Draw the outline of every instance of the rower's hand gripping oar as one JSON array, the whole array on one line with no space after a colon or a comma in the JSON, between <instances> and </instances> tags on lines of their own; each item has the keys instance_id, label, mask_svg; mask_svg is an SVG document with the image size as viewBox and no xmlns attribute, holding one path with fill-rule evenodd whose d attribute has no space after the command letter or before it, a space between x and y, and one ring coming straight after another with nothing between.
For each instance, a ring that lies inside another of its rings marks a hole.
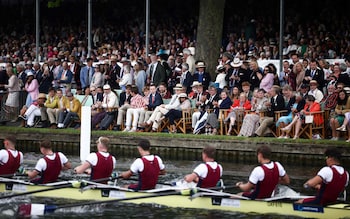
<instances>
[{"instance_id":1,"label":"rower's hand gripping oar","mask_svg":"<svg viewBox=\"0 0 350 219\"><path fill-rule=\"evenodd\" d=\"M59 206L55 205L35 204L23 204L19 206L18 211L19 216L24 217L32 216L37 215L44 215L48 213L52 213L58 209L62 209L76 207L81 206L94 205L112 203L126 201L152 198L165 196L182 195L188 196L193 194L197 191L195 187L194 189L187 189L179 191L173 191L165 193L160 193L150 194L133 197L118 199L111 199L100 201L93 201L81 203L75 203L64 205Z\"/></svg>"}]
</instances>

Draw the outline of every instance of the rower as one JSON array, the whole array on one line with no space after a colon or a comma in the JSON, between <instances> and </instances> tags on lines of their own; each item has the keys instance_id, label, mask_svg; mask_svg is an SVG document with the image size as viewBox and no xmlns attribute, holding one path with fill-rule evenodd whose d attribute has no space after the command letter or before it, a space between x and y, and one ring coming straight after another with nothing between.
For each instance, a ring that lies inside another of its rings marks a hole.
<instances>
[{"instance_id":1,"label":"rower","mask_svg":"<svg viewBox=\"0 0 350 219\"><path fill-rule=\"evenodd\" d=\"M202 159L204 163L200 164L194 169L193 173L189 174L184 177L184 180L189 183L189 182L193 182L197 183L197 187L206 188L213 187L217 186L217 184L221 178L223 169L221 165L217 163L214 159L216 150L215 147L211 146L207 146L203 148L202 155Z\"/></svg>"},{"instance_id":2,"label":"rower","mask_svg":"<svg viewBox=\"0 0 350 219\"><path fill-rule=\"evenodd\" d=\"M4 145L5 149L1 149L0 152L0 175L10 174L14 174L18 169L23 162L23 156L22 152L16 150L15 145L16 147L16 137L12 135L8 135L4 140Z\"/></svg>"},{"instance_id":3,"label":"rower","mask_svg":"<svg viewBox=\"0 0 350 219\"><path fill-rule=\"evenodd\" d=\"M45 140L40 143L40 150L44 157L38 160L36 164L35 169L27 172L29 178L32 179L32 182L38 184L42 184L49 183L57 181L59 175L61 171L62 170L66 170L71 168L71 164L68 160L66 156L61 152L53 152L51 144L51 141L47 140ZM41 175L39 178L35 178L40 174Z\"/></svg>"},{"instance_id":4,"label":"rower","mask_svg":"<svg viewBox=\"0 0 350 219\"><path fill-rule=\"evenodd\" d=\"M274 190L278 184L289 184L290 180L285 170L282 165L278 162L274 162L270 160L271 154L271 149L267 146L263 145L257 149L257 157L258 161L261 165L254 168L250 175L248 183L239 182L235 185L240 188L244 192L242 195L251 199L257 199L270 198Z\"/></svg>"},{"instance_id":5,"label":"rower","mask_svg":"<svg viewBox=\"0 0 350 219\"><path fill-rule=\"evenodd\" d=\"M297 203L303 203L319 205L326 205L336 201L339 195L343 192L349 181L349 173L340 165L341 155L341 151L334 147L328 147L325 152L325 158L327 166L322 168L317 174L317 175L310 179L304 184L304 188L310 188L308 187L314 188L318 190L318 194L313 198L302 199L297 201Z\"/></svg>"},{"instance_id":6,"label":"rower","mask_svg":"<svg viewBox=\"0 0 350 219\"><path fill-rule=\"evenodd\" d=\"M93 180L101 179L110 177L113 171L113 170L116 166L116 161L115 157L111 155L108 151L108 150L110 143L110 139L106 137L99 137L97 141L96 140L97 148L97 152L90 153L86 159L81 165L74 168L75 173L80 174L85 173L90 174L90 179ZM107 181L103 182L100 183L107 183Z\"/></svg>"},{"instance_id":7,"label":"rower","mask_svg":"<svg viewBox=\"0 0 350 219\"><path fill-rule=\"evenodd\" d=\"M162 160L159 156L155 155L151 155L150 150L150 142L145 139L141 139L138 144L137 149L142 158L137 158L131 165L129 170L122 173L121 176L122 178L126 179L130 178L133 174L138 174L139 179L137 184L132 184L127 187L136 191L143 190L154 189L158 181L158 176L165 174L165 167Z\"/></svg>"}]
</instances>

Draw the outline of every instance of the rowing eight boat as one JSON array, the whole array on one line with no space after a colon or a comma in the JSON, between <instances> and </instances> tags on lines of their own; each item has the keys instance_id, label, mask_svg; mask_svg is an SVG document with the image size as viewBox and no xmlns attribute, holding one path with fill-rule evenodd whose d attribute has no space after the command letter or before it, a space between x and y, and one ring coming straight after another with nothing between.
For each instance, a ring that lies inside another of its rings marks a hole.
<instances>
[{"instance_id":1,"label":"rowing eight boat","mask_svg":"<svg viewBox=\"0 0 350 219\"><path fill-rule=\"evenodd\" d=\"M350 204L346 203L330 205L326 207L318 206L303 205L294 203L288 197L279 199L274 199L269 201L265 200L250 200L240 199L236 196L227 193L219 192L199 192L195 198L179 194L165 195L161 195L165 192L174 191L180 187L170 187L140 192L135 192L124 189L117 186L113 186L94 183L87 189L81 189L70 187L61 187L55 190L40 192L33 192L32 196L62 198L80 200L107 201L114 200L124 202L138 204L145 203L177 208L189 208L215 210L229 211L245 213L272 214L276 214L296 216L307 218L345 218L350 216ZM34 191L47 189L49 187L56 187L68 182L64 182L48 185L35 185L24 182L20 180L14 180L10 179L0 180L0 192L13 193L17 193Z\"/></svg>"}]
</instances>

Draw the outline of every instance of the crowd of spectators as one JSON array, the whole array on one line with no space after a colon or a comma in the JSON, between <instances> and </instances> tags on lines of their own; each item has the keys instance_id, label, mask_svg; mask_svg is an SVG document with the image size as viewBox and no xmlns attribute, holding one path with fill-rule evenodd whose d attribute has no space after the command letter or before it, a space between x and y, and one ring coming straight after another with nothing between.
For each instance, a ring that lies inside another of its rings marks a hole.
<instances>
[{"instance_id":1,"label":"crowd of spectators","mask_svg":"<svg viewBox=\"0 0 350 219\"><path fill-rule=\"evenodd\" d=\"M92 109L104 108L103 114L97 112L93 120L93 128L107 129L117 114L116 129L120 129L127 114L128 125L124 131L136 131L140 127L152 131L157 131L162 119L167 118L171 119L171 132L176 132L174 122L188 106L187 98L194 100L195 108L199 108L201 113L196 115L192 126L196 133L218 133L217 124L220 109L241 109L239 98L243 93L242 104L246 101L256 101L261 91L268 100L261 103L266 110L277 111L285 109L290 112L294 102L287 103L296 94L311 102L326 105L333 113L336 103L331 106L329 96L334 100L333 92L328 92L329 87L350 87L349 68L350 70L349 34L346 28L348 24L345 18L337 19L340 28L335 28L333 24L316 20L312 22L299 22L297 18L286 17L283 50L284 66L280 73L273 64L259 67L258 60L279 60L278 29L275 23L262 16L257 16L252 19L242 16L233 16L224 22L232 24L224 29L224 35L215 74L207 72L206 60L195 60L196 36L196 26L198 17L191 17L184 19L153 19L150 34L150 56L146 56L144 22L137 18L116 24L107 20L92 30L92 52L88 58L85 21L76 25L63 23L56 25L42 25L39 54L35 55L35 36L27 31L5 29L0 36L0 61L6 64L0 74L0 88L9 90L18 87L28 93L26 106L20 116L27 120L28 111L34 102L40 108L37 102L39 94L48 94L53 87L73 102L72 88L76 91L76 95L87 95L100 89L101 97L94 96ZM250 125L250 134L239 133L244 136L263 136L270 133L265 131L275 120L271 114L263 121L259 120L261 128ZM49 121L51 127L66 128L73 119L71 110L56 114L56 120ZM150 107L153 102L149 85L156 87L157 92L162 93L162 98L173 96L168 107L162 104ZM139 114L144 109L158 112L156 118L150 114L141 120L131 123L131 115ZM287 123L298 123L293 121L283 122L284 133L281 137L286 137L290 128ZM232 112L227 120L230 124L229 135L236 121ZM332 125L333 132L344 122L339 119L335 124L333 118ZM329 63L325 59L343 59L344 63ZM6 76L11 77L16 74L18 79L10 85ZM13 113L20 104L6 104ZM292 97L283 95L284 88L293 92ZM120 89L122 93L115 98L112 93ZM80 117L80 109L76 109L74 117ZM309 106L305 108L299 106L300 111L309 110ZM333 140L338 140L338 134L333 133ZM63 109L74 108L68 104ZM343 108L343 117L348 108ZM255 102L251 107L258 107ZM29 126L34 125L31 119ZM110 102L112 94L114 101ZM183 102L187 106L180 106Z\"/></svg>"}]
</instances>

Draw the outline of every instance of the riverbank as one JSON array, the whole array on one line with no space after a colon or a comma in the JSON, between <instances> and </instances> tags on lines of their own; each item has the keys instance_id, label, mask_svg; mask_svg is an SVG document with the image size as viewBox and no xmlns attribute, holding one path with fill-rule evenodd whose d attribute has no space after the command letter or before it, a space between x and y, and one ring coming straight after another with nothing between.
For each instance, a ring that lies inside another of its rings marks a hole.
<instances>
[{"instance_id":1,"label":"riverbank","mask_svg":"<svg viewBox=\"0 0 350 219\"><path fill-rule=\"evenodd\" d=\"M212 136L185 134L151 133L130 133L111 131L93 131L91 134L91 151L95 150L95 141L100 136L105 136L111 138L111 153L119 157L133 158L138 156L135 146L140 138L146 138L150 140L152 147L152 152L161 155L164 159L173 160L201 160L201 151L204 146L209 144L217 147L217 159L223 162L227 162L247 164L256 163L256 149L261 145L265 144L270 146L273 151L273 159L278 160L289 165L300 166L320 166L324 165L324 157L323 153L326 147L331 146L336 146L342 148L344 157L343 162L345 167L350 168L350 144L343 141L315 140L300 139L296 140L288 139L266 138L250 138L231 136ZM0 140L10 134L16 135L18 142L18 149L24 152L39 152L38 143L44 139L48 139L52 141L55 150L64 152L69 155L79 155L80 147L80 130L68 129L33 129L4 126L0 126Z\"/></svg>"}]
</instances>

